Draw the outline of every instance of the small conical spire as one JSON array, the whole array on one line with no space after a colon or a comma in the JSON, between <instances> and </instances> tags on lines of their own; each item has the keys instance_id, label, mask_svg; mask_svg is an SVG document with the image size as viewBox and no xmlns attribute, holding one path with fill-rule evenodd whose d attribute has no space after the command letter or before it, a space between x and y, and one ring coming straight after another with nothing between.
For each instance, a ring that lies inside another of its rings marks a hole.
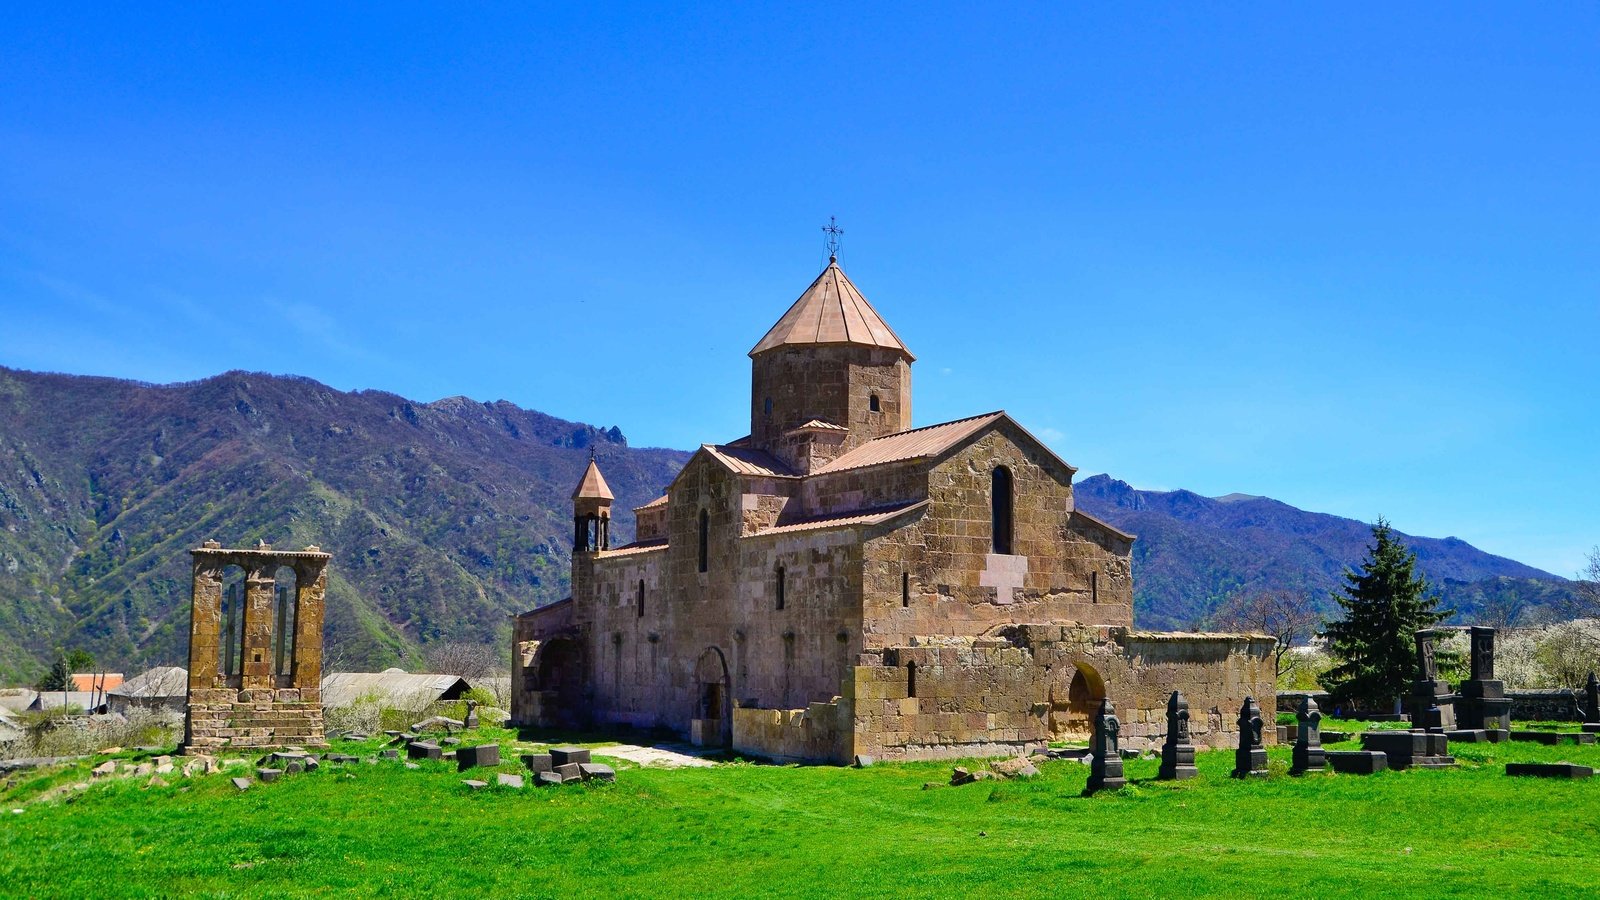
<instances>
[{"instance_id":1,"label":"small conical spire","mask_svg":"<svg viewBox=\"0 0 1600 900\"><path fill-rule=\"evenodd\" d=\"M573 500L584 499L597 499L609 501L615 499L602 474L592 453L591 458L579 483L572 496Z\"/></svg>"}]
</instances>

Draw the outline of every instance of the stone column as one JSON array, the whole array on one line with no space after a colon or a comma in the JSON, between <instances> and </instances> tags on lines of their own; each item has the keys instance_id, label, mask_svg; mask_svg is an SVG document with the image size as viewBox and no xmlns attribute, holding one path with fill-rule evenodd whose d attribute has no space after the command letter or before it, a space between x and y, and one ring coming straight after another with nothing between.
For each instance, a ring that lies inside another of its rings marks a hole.
<instances>
[{"instance_id":1,"label":"stone column","mask_svg":"<svg viewBox=\"0 0 1600 900\"><path fill-rule=\"evenodd\" d=\"M271 691L274 687L273 671L273 631L275 616L275 561L264 563L253 558L246 572L241 671L241 689L246 691L259 690Z\"/></svg>"},{"instance_id":2,"label":"stone column","mask_svg":"<svg viewBox=\"0 0 1600 900\"><path fill-rule=\"evenodd\" d=\"M292 669L292 684L307 702L319 702L322 654L323 629L327 575L325 563L297 568L294 654Z\"/></svg>"},{"instance_id":3,"label":"stone column","mask_svg":"<svg viewBox=\"0 0 1600 900\"><path fill-rule=\"evenodd\" d=\"M193 562L191 624L188 670L188 686L190 690L214 688L219 674L218 663L221 644L221 612L222 590L221 570L211 563L196 557Z\"/></svg>"}]
</instances>

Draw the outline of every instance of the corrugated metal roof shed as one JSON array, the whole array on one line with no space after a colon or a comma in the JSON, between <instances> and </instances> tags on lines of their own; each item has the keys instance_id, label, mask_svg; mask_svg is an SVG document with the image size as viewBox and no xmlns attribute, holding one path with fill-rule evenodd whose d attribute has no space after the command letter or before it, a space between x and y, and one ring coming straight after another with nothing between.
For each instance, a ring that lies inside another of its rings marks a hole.
<instances>
[{"instance_id":1,"label":"corrugated metal roof shed","mask_svg":"<svg viewBox=\"0 0 1600 900\"><path fill-rule=\"evenodd\" d=\"M325 675L321 683L322 702L325 707L339 707L350 706L365 698L374 698L382 706L401 709L419 709L432 702L457 698L471 686L460 676L433 674L411 674L395 668L378 673L341 673Z\"/></svg>"}]
</instances>

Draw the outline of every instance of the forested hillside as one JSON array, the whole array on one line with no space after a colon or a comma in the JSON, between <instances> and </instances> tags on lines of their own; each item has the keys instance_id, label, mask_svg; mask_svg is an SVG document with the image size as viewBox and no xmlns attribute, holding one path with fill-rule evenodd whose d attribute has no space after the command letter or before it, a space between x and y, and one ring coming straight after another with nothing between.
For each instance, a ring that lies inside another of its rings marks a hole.
<instances>
[{"instance_id":1,"label":"forested hillside","mask_svg":"<svg viewBox=\"0 0 1600 900\"><path fill-rule=\"evenodd\" d=\"M187 640L190 548L209 538L240 546L260 539L291 548L315 542L335 554L329 583L329 651L342 664L366 668L408 662L429 641L493 641L508 633L507 615L566 595L570 543L570 495L592 450L617 496L616 534L632 535L632 508L658 495L688 456L680 451L630 448L620 432L557 419L511 405L452 398L424 404L379 391L342 392L307 379L234 372L188 384L154 386L110 379L40 374L0 368L0 678L28 675L55 645L84 646L115 668L185 660Z\"/></svg>"}]
</instances>

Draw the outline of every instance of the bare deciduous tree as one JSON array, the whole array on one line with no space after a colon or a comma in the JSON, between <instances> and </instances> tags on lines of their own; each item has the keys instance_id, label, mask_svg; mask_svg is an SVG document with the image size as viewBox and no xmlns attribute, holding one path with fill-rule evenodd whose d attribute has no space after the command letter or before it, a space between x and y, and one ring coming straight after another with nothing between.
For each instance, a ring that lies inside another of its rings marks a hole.
<instances>
[{"instance_id":1,"label":"bare deciduous tree","mask_svg":"<svg viewBox=\"0 0 1600 900\"><path fill-rule=\"evenodd\" d=\"M504 667L497 647L486 644L452 643L431 644L423 651L429 673L452 675L470 679L491 676Z\"/></svg>"},{"instance_id":2,"label":"bare deciduous tree","mask_svg":"<svg viewBox=\"0 0 1600 900\"><path fill-rule=\"evenodd\" d=\"M1312 608L1309 598L1286 591L1238 592L1220 603L1212 618L1214 626L1227 630L1255 632L1270 635L1277 640L1274 659L1276 675L1281 678L1293 672L1300 659L1291 649L1308 641L1321 622L1321 617Z\"/></svg>"}]
</instances>

